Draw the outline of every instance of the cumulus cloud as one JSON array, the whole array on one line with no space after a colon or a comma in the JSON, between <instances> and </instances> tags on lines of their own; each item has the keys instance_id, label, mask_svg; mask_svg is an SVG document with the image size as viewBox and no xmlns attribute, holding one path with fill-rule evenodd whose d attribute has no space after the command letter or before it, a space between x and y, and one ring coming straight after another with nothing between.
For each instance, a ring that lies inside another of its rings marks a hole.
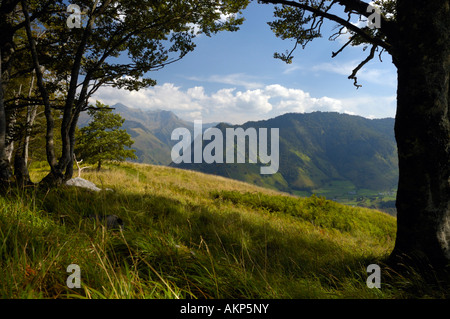
<instances>
[{"instance_id":1,"label":"cumulus cloud","mask_svg":"<svg viewBox=\"0 0 450 319\"><path fill-rule=\"evenodd\" d=\"M182 118L188 120L201 119L205 122L227 122L235 124L241 124L247 121L269 119L286 113L295 112L302 113L316 111L330 111L353 114L358 114L358 102L367 104L371 97L367 97L362 101L341 100L329 97L312 97L309 93L299 89L288 88L278 84L267 85L261 88L239 90L235 88L226 88L211 92L206 92L205 87L199 86L183 89L171 83L165 83L154 87L131 92L108 87L101 87L91 101L99 100L106 104L111 105L121 103L130 107L146 109L157 109L170 110ZM375 109L370 109L370 111L376 115Z\"/></svg>"}]
</instances>

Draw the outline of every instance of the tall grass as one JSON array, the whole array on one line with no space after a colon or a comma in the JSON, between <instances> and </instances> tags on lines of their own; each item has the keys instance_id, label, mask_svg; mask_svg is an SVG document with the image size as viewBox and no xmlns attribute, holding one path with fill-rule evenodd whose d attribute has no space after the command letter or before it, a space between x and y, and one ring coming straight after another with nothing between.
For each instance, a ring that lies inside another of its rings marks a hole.
<instances>
[{"instance_id":1,"label":"tall grass","mask_svg":"<svg viewBox=\"0 0 450 319\"><path fill-rule=\"evenodd\" d=\"M369 289L366 285L366 268L370 263L381 263L392 248L395 235L395 219L377 211L344 206L315 196L301 199L223 178L170 168L126 163L119 164L109 163L102 172L84 172L82 177L95 182L99 187L114 189L97 193L71 187L42 191L35 189L20 191L12 190L8 196L0 197L0 296L5 298L395 298L404 296L403 291L384 281L382 289ZM87 216L116 214L124 221L125 227L123 231L107 229L101 221ZM78 264L81 270L81 288L67 288L68 264ZM32 177L38 181L45 173L45 166L32 170Z\"/></svg>"}]
</instances>

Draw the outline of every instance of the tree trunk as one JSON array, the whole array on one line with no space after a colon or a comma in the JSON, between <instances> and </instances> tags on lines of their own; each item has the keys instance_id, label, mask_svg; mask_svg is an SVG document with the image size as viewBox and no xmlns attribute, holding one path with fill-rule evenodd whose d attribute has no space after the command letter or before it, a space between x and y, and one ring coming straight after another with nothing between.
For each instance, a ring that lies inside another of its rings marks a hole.
<instances>
[{"instance_id":1,"label":"tree trunk","mask_svg":"<svg viewBox=\"0 0 450 319\"><path fill-rule=\"evenodd\" d=\"M11 163L12 157L14 151L15 139L15 128L17 120L17 109L12 109L9 113L7 124L6 135L6 156L9 162Z\"/></svg>"},{"instance_id":2,"label":"tree trunk","mask_svg":"<svg viewBox=\"0 0 450 319\"><path fill-rule=\"evenodd\" d=\"M31 134L32 127L35 119L37 110L37 106L29 106L27 110L27 119L25 132L25 136L21 139L20 148L16 152L14 159L14 174L16 181L16 183L22 187L29 185L34 185L31 180L29 175L28 166L28 156L29 142ZM30 89L31 92L31 86Z\"/></svg>"},{"instance_id":3,"label":"tree trunk","mask_svg":"<svg viewBox=\"0 0 450 319\"><path fill-rule=\"evenodd\" d=\"M74 153L75 145L75 133L80 113L78 110L75 110L73 114L73 118L70 126L69 133L70 147L70 151L71 157L67 166L65 174L65 180L70 180L73 176L73 168L75 157Z\"/></svg>"},{"instance_id":4,"label":"tree trunk","mask_svg":"<svg viewBox=\"0 0 450 319\"><path fill-rule=\"evenodd\" d=\"M26 125L25 136L23 141L22 152L21 160L14 163L15 167L15 173L17 169L20 173L20 178L22 178L21 183L26 185L33 184L29 176L28 166L29 148L29 143L34 123L37 113L37 106L28 106L27 109ZM34 81L34 76L33 74L30 84L28 95L29 99L31 97ZM16 180L18 180L18 176L16 174Z\"/></svg>"},{"instance_id":5,"label":"tree trunk","mask_svg":"<svg viewBox=\"0 0 450 319\"><path fill-rule=\"evenodd\" d=\"M0 46L0 184L9 184L12 173L9 160L8 159L6 149L7 145L6 140L7 135L6 118L6 111L4 103L4 82L3 77L4 79L2 64L3 66L2 60L3 56L2 51L2 46Z\"/></svg>"},{"instance_id":6,"label":"tree trunk","mask_svg":"<svg viewBox=\"0 0 450 319\"><path fill-rule=\"evenodd\" d=\"M10 16L17 6L18 0L13 0L7 1L5 0L0 2L1 6L0 15L0 93L0 184L5 185L10 185L12 174L11 164L7 152L7 143L6 110L4 102L4 90L9 79L9 75L15 52L14 35L15 31L13 24L14 19Z\"/></svg>"},{"instance_id":7,"label":"tree trunk","mask_svg":"<svg viewBox=\"0 0 450 319\"><path fill-rule=\"evenodd\" d=\"M419 261L421 265L430 265L434 268L439 268L449 263L450 259L450 106L450 0L421 1L417 0L397 0L397 12L399 31L394 62L398 70L397 112L396 116L395 131L398 149L399 167L399 178L397 198L397 234L395 248L391 256L393 260L408 258L408 262Z\"/></svg>"},{"instance_id":8,"label":"tree trunk","mask_svg":"<svg viewBox=\"0 0 450 319\"><path fill-rule=\"evenodd\" d=\"M25 159L21 153L22 152L17 151L14 158L14 175L16 180L16 184L21 187L34 184L31 181Z\"/></svg>"},{"instance_id":9,"label":"tree trunk","mask_svg":"<svg viewBox=\"0 0 450 319\"><path fill-rule=\"evenodd\" d=\"M48 186L58 185L62 183L63 180L63 176L57 166L57 161L55 153L54 138L54 120L51 109L49 92L48 92L44 82L43 73L44 70L39 63L38 53L36 47L36 43L33 37L31 27L31 23L28 10L28 4L26 0L21 1L23 14L24 14L25 28L34 68L37 82L37 86L41 95L44 106L44 112L46 119L46 150L47 160L50 166L50 173L41 181L41 185Z\"/></svg>"}]
</instances>

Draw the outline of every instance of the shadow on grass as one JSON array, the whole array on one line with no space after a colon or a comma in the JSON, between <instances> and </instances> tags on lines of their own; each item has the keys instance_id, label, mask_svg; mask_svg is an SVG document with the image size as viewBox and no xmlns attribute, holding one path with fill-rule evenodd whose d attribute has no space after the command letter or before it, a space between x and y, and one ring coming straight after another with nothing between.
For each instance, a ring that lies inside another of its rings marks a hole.
<instances>
[{"instance_id":1,"label":"shadow on grass","mask_svg":"<svg viewBox=\"0 0 450 319\"><path fill-rule=\"evenodd\" d=\"M250 214L234 205L195 204L183 202L174 198L149 194L139 195L130 193L102 192L96 193L74 188L61 188L43 192L31 190L8 196L12 201L15 197L36 211L41 211L64 230L52 232L50 228L42 232L34 232L23 225L18 226L24 237L35 237L9 246L7 253L12 255L16 246L28 244L26 252L31 260L39 241L46 241L45 250L51 250L52 242L64 246L65 237L71 238L67 245L76 245L62 258L64 265L71 260L84 260L91 265L83 267L90 286L96 289L105 285L109 273L99 275L98 261L85 256L87 250L98 246L101 253L102 262L110 262L110 272L122 272L130 276L135 276L144 282L158 282L167 287L176 287L181 297L208 298L330 298L342 297L361 298L380 298L426 296L442 296L442 285L434 292L418 278L411 279L387 269L388 276L383 268L383 290L378 293L366 287L366 268L369 264L378 263L383 266L383 260L370 254L356 253L317 233L303 233L291 225L280 226L256 212ZM104 226L85 217L93 214L102 215L116 214L125 222L124 232L105 232ZM42 255L62 256L61 250L51 252L45 251ZM62 264L57 269L64 269Z\"/></svg>"},{"instance_id":2,"label":"shadow on grass","mask_svg":"<svg viewBox=\"0 0 450 319\"><path fill-rule=\"evenodd\" d=\"M103 215L116 214L124 221L125 229L122 236L111 237L107 252L119 267L125 263L130 267L135 267L142 278L155 278L156 273L171 280L179 287L197 297L232 298L291 297L311 298L333 296L350 285L356 290L365 288L365 267L374 262L374 257L355 254L332 241L317 234L306 234L296 231L294 227L287 227L285 231L272 225L267 219L249 214L232 207L220 209L213 205L199 205L187 204L173 198L148 194L142 195L107 192L94 193L78 189L64 188L38 194L40 208L51 214L66 227L85 232L91 237L96 237L96 225L83 217L94 214Z\"/></svg>"}]
</instances>

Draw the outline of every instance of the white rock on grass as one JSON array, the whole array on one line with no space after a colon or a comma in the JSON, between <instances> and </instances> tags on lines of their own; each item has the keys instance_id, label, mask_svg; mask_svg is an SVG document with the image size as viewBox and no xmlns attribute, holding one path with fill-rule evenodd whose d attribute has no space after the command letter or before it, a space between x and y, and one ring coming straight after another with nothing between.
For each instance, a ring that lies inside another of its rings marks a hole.
<instances>
[{"instance_id":1,"label":"white rock on grass","mask_svg":"<svg viewBox=\"0 0 450 319\"><path fill-rule=\"evenodd\" d=\"M97 192L102 190L99 188L93 183L80 177L75 177L77 178L73 178L67 181L65 184L69 186L74 186L88 189Z\"/></svg>"}]
</instances>

